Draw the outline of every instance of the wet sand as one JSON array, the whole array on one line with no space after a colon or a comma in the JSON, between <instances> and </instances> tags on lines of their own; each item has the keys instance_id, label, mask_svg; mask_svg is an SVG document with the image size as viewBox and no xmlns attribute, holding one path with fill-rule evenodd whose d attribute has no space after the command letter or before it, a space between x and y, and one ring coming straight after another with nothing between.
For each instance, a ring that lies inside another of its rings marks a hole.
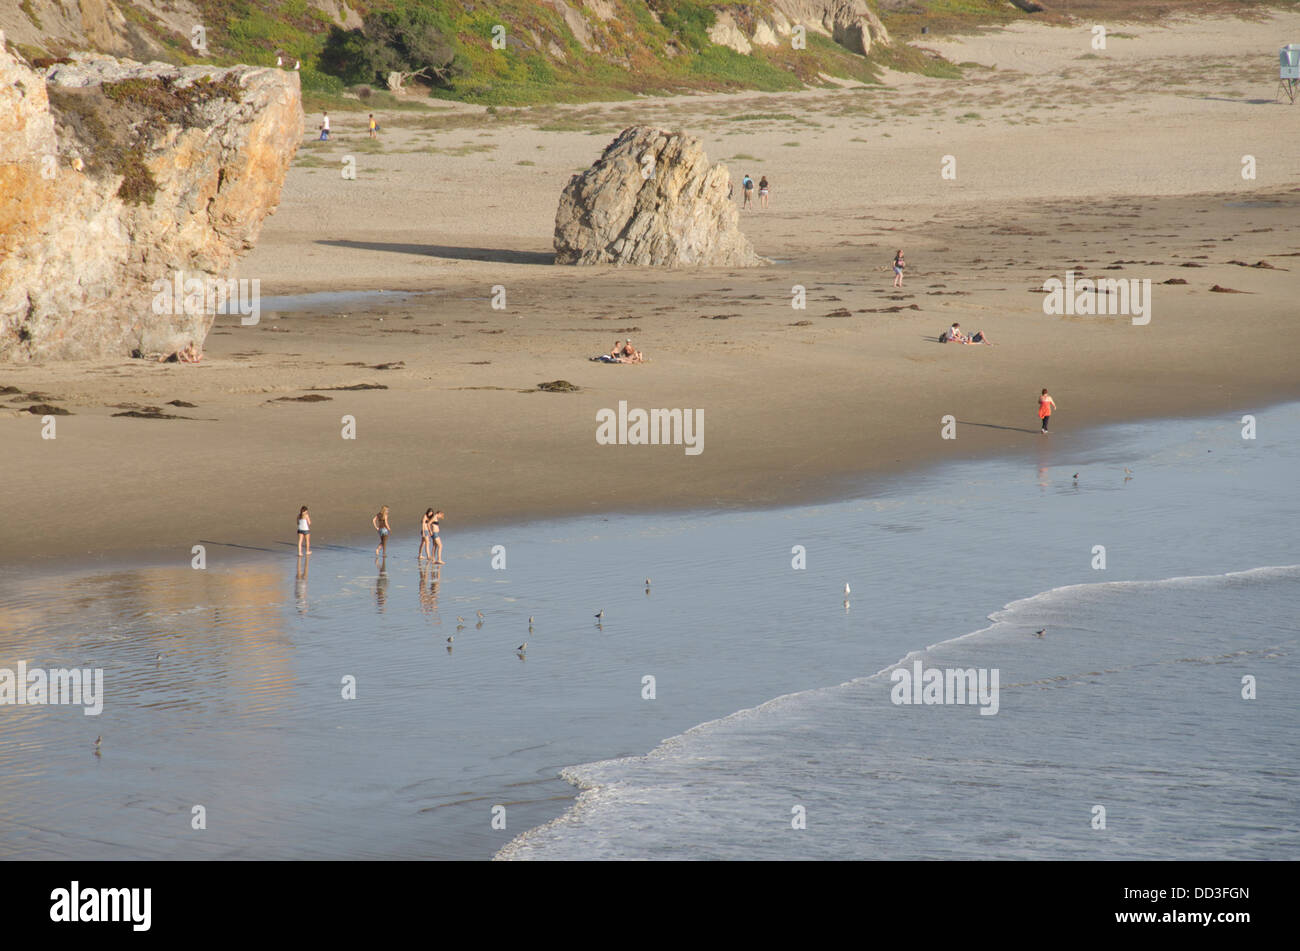
<instances>
[{"instance_id":1,"label":"wet sand","mask_svg":"<svg viewBox=\"0 0 1300 951\"><path fill-rule=\"evenodd\" d=\"M421 122L404 113L386 117L379 145L368 144L358 115L339 117L335 143L305 143L274 216L238 276L261 279L263 295L366 289L429 291L428 296L263 315L256 327L219 317L200 367L133 362L0 367L2 397L0 478L15 490L0 497L0 562L71 555L103 559L146 550L186 559L197 540L264 547L289 539L299 504L311 505L317 545L365 538L371 513L385 503L414 554L419 513L430 504L448 511L446 528L551 515L784 504L842 493L846 485L935 461L998 453L1037 439L1036 394L1046 385L1059 404L1052 439L1124 418L1245 413L1300 394L1294 319L1300 224L1299 110L1272 104L1278 36L1300 32L1300 17L1192 22L1175 29L1137 25L1092 59L1086 30L1018 29L944 45L950 60L986 63L958 83L891 75L889 87L778 95L710 96L527 111L497 117L459 106ZM773 265L755 270L647 271L550 266L554 206L569 175L593 161L618 128L640 121L691 131L734 172L773 179L772 208L742 213L742 227ZM1041 284L1073 268L1089 276L1151 280L1153 319L1045 316ZM619 405L704 410L704 452L688 457L679 446L598 446L595 413ZM645 366L602 366L587 359L627 336L651 358ZM938 346L936 336L953 321L989 334L995 347ZM54 439L41 439L41 418L21 410L39 401L66 407ZM906 287L892 290L888 265L898 246L908 254ZM536 384L559 379L578 385L577 393L540 393ZM179 419L113 416L151 405ZM342 180L337 162L355 155L358 179ZM941 417L957 418L958 439L940 439ZM956 156L957 180L940 179L942 156ZM1258 178L1241 178L1244 153L1256 157ZM791 308L793 286L806 287L807 309ZM357 439L341 439L344 415L355 418ZM490 306L493 286L506 288L505 310Z\"/></svg>"}]
</instances>

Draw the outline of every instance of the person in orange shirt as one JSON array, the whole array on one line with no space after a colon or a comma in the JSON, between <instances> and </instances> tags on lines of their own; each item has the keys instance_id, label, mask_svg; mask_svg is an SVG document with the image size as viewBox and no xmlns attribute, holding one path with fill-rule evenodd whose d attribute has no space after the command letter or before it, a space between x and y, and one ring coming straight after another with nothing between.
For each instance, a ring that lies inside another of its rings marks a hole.
<instances>
[{"instance_id":1,"label":"person in orange shirt","mask_svg":"<svg viewBox=\"0 0 1300 951\"><path fill-rule=\"evenodd\" d=\"M1056 404L1049 394L1047 389L1043 387L1039 399L1039 416L1042 422L1042 427L1041 432L1046 435L1049 431L1049 424L1052 412L1056 408Z\"/></svg>"}]
</instances>

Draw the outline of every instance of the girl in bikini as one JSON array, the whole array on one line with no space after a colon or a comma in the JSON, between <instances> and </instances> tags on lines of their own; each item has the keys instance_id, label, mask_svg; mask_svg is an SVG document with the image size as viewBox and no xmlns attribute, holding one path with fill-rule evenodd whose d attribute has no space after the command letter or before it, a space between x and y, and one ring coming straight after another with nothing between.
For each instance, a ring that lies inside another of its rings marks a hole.
<instances>
[{"instance_id":1,"label":"girl in bikini","mask_svg":"<svg viewBox=\"0 0 1300 951\"><path fill-rule=\"evenodd\" d=\"M439 565L445 564L441 557L442 551L442 542L440 536L440 531L438 523L440 519L445 517L445 513L439 510L433 512L429 521L429 527L431 535L432 551L432 557L437 560L432 561L432 564Z\"/></svg>"},{"instance_id":2,"label":"girl in bikini","mask_svg":"<svg viewBox=\"0 0 1300 951\"><path fill-rule=\"evenodd\" d=\"M380 556L381 550L385 558L387 539L390 533L389 518L389 507L385 505L372 519L372 524L378 533L379 541L375 551L376 558Z\"/></svg>"},{"instance_id":3,"label":"girl in bikini","mask_svg":"<svg viewBox=\"0 0 1300 951\"><path fill-rule=\"evenodd\" d=\"M421 527L421 543L419 553L419 560L424 560L426 556L426 551L430 551L431 541L431 529L430 524L431 520L434 515L434 510L431 508L426 510L422 518ZM432 559L432 553L427 556Z\"/></svg>"}]
</instances>

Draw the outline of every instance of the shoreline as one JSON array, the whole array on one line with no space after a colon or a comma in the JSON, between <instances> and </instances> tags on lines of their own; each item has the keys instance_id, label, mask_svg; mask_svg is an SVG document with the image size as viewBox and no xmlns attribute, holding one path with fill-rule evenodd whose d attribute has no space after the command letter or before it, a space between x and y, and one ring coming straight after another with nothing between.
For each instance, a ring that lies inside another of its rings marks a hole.
<instances>
[{"instance_id":1,"label":"shoreline","mask_svg":"<svg viewBox=\"0 0 1300 951\"><path fill-rule=\"evenodd\" d=\"M1223 412L1202 412L1189 409L1184 412L1121 416L1090 424L1079 431L1054 430L1048 438L1064 436L1070 443L1071 456L1043 465L1039 443L1033 439L1022 445L989 446L966 455L943 457L935 455L915 457L867 470L822 476L797 497L758 500L736 496L708 503L654 500L628 505L611 514L556 506L532 515L516 512L487 515L462 522L467 530L479 532L507 527L525 535L537 527L558 522L614 516L668 515L673 516L744 512L762 513L885 498L908 478L929 475L947 467L993 461L1028 460L1037 453L1039 468L1079 468L1088 464L1087 457L1106 451L1105 430L1116 427L1194 421L1231 427L1241 425ZM287 533L217 542L197 537L176 542L180 552L163 545L112 548L97 552L77 553L70 551L41 556L36 559L0 558L0 567L33 573L55 570L59 575L79 574L126 564L132 568L162 568L190 562L190 544L205 544L210 563L214 548L280 558L295 557L296 537ZM326 552L352 551L373 563L374 530L364 529L317 546ZM408 548L419 545L418 529L404 531L395 524L390 540L389 557L404 564L410 562ZM1257 416L1300 402L1300 385L1297 390L1262 402L1251 411ZM444 523L444 558L448 539L454 545L456 532ZM443 567L456 568L454 560Z\"/></svg>"},{"instance_id":2,"label":"shoreline","mask_svg":"<svg viewBox=\"0 0 1300 951\"><path fill-rule=\"evenodd\" d=\"M572 122L499 124L487 114L451 130L392 123L376 143L345 127L331 143L303 142L276 212L236 274L280 295L358 290L430 291L430 296L263 315L256 327L218 317L199 366L149 365L142 361L0 366L0 388L13 387L0 410L0 480L19 489L0 498L0 564L188 551L198 538L273 548L306 503L319 532L350 543L369 534L369 515L387 503L397 532L412 531L426 506L447 511L447 529L589 513L778 506L839 497L938 461L1025 449L1037 436L1036 395L1046 385L1061 407L1051 443L1111 422L1243 412L1300 397L1294 362L1294 278L1300 267L1300 158L1293 147L1300 111L1255 103L1257 51L1300 18L1278 14L1256 21L1212 19L1170 27L1144 26L1099 57L1077 31L1033 26L941 41L954 60L980 63L960 85L908 75L880 88L590 104ZM773 180L771 210L742 212L741 228L770 266L741 270L574 268L549 263L557 195L628 119L698 133L712 161ZM1045 316L1042 283L1067 272L1150 282L1155 308L1149 327L1132 327L1127 317ZM631 407L701 409L706 419L704 453L690 458L677 447L597 446L595 413L624 401ZM642 366L603 366L587 360L628 336L652 361ZM988 334L995 347L935 347L937 335L953 321ZM43 401L68 408L52 441L25 407ZM904 288L891 288L888 264L901 245L909 264ZM1260 179L1242 180L1240 152L1248 140ZM343 181L333 163L357 151L358 177ZM579 392L539 393L540 382L571 381ZM959 178L939 177L944 154L959 157ZM955 416L960 438L941 441L940 419ZM509 293L503 311L488 303L497 285ZM356 421L357 439L340 439L344 416ZM806 309L791 308L795 287L806 289Z\"/></svg>"}]
</instances>

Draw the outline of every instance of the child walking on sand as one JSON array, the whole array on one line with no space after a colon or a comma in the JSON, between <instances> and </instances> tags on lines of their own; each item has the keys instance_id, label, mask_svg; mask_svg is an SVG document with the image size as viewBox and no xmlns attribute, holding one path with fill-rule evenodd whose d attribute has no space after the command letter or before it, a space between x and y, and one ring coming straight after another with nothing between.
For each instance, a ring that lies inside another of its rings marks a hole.
<instances>
[{"instance_id":1,"label":"child walking on sand","mask_svg":"<svg viewBox=\"0 0 1300 951\"><path fill-rule=\"evenodd\" d=\"M892 265L895 277L894 276L893 286L900 289L903 285L903 275L905 267L904 255L902 250L898 249Z\"/></svg>"},{"instance_id":2,"label":"child walking on sand","mask_svg":"<svg viewBox=\"0 0 1300 951\"><path fill-rule=\"evenodd\" d=\"M386 559L386 549L387 539L390 533L389 518L389 507L385 505L372 519L372 524L378 533L379 543L376 548L375 553L376 557L380 557L381 551Z\"/></svg>"},{"instance_id":3,"label":"child walking on sand","mask_svg":"<svg viewBox=\"0 0 1300 951\"><path fill-rule=\"evenodd\" d=\"M310 544L311 521L307 506L303 505L300 509L299 515L297 520L298 554L300 558L304 553L304 540L306 543L306 554L310 555L311 551Z\"/></svg>"},{"instance_id":4,"label":"child walking on sand","mask_svg":"<svg viewBox=\"0 0 1300 951\"><path fill-rule=\"evenodd\" d=\"M1051 415L1056 406L1055 402L1049 394L1047 389L1043 387L1039 399L1039 416L1042 423L1041 434L1048 434Z\"/></svg>"},{"instance_id":5,"label":"child walking on sand","mask_svg":"<svg viewBox=\"0 0 1300 951\"><path fill-rule=\"evenodd\" d=\"M445 517L445 513L439 510L433 512L429 522L430 533L430 538L432 545L432 558L434 559L431 563L435 565L442 565L446 563L442 560L442 543L440 535L439 520Z\"/></svg>"}]
</instances>

